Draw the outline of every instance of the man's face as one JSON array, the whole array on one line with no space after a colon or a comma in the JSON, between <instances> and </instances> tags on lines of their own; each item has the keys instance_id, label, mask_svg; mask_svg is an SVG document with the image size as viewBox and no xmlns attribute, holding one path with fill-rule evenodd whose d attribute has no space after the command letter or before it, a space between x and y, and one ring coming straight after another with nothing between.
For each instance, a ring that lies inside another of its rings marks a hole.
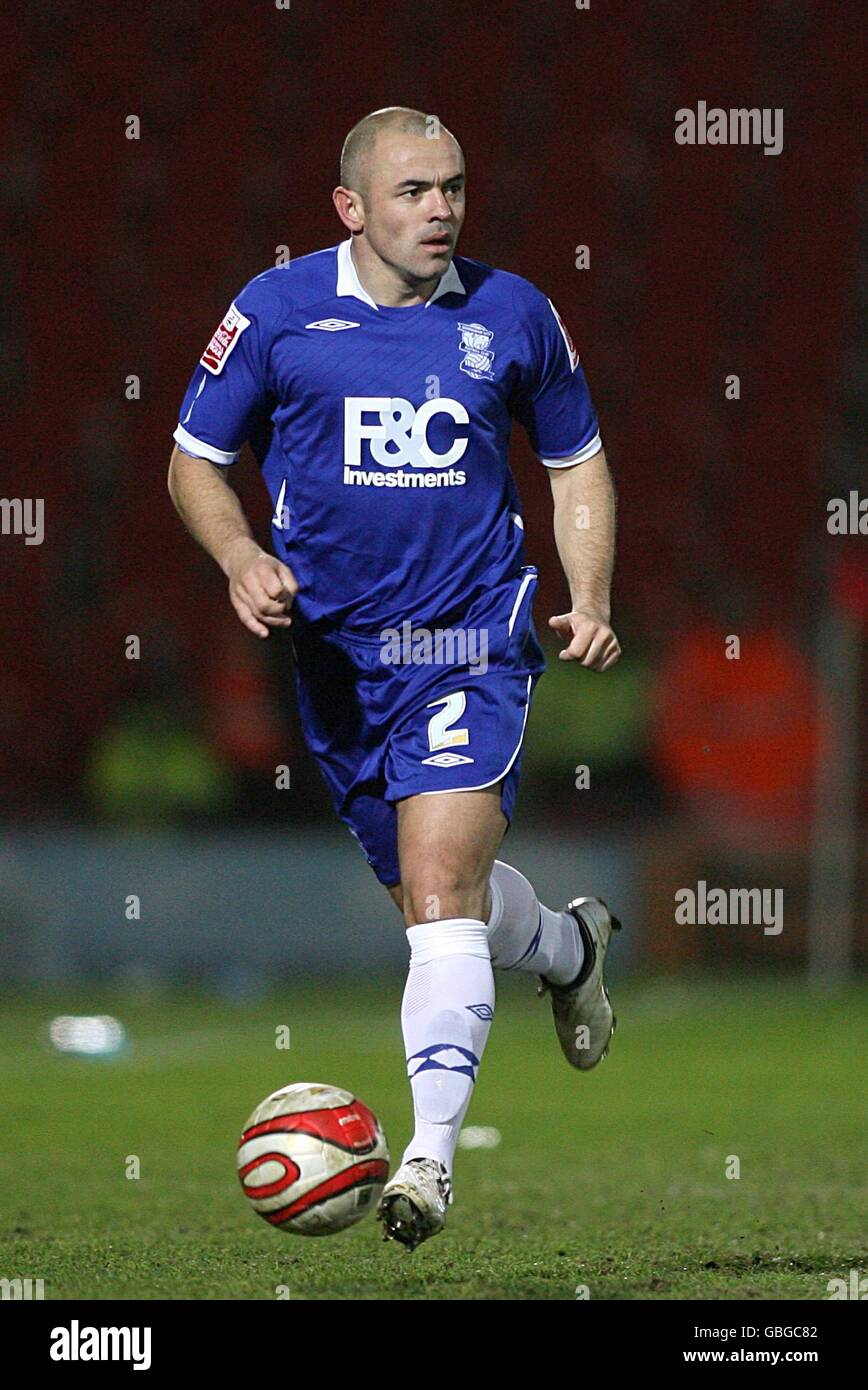
<instances>
[{"instance_id":1,"label":"man's face","mask_svg":"<svg viewBox=\"0 0 868 1390\"><path fill-rule=\"evenodd\" d=\"M424 281L443 274L451 262L465 213L464 164L461 151L445 132L435 139L387 131L379 133L368 161L364 201L365 235L373 250L385 261L407 276Z\"/></svg>"}]
</instances>

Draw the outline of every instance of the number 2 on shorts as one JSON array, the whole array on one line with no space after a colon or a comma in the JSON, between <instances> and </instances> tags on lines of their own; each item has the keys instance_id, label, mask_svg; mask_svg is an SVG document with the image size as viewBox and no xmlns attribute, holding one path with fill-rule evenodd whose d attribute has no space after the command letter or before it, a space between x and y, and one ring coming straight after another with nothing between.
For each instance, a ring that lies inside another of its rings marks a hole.
<instances>
[{"instance_id":1,"label":"number 2 on shorts","mask_svg":"<svg viewBox=\"0 0 868 1390\"><path fill-rule=\"evenodd\" d=\"M466 697L464 691L459 691L433 702L426 707L431 708L438 705L444 706L428 721L428 736L429 748L432 752L469 743L469 732L467 728L450 728L464 713L466 706Z\"/></svg>"}]
</instances>

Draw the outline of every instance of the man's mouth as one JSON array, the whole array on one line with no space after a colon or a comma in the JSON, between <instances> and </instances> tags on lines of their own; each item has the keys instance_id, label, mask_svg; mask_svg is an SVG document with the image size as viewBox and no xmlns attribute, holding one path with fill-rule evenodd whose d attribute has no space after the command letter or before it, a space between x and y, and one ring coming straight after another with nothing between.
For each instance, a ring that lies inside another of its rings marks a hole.
<instances>
[{"instance_id":1,"label":"man's mouth","mask_svg":"<svg viewBox=\"0 0 868 1390\"><path fill-rule=\"evenodd\" d=\"M451 245L451 235L444 233L427 238L420 244L435 247L441 249L445 249Z\"/></svg>"}]
</instances>

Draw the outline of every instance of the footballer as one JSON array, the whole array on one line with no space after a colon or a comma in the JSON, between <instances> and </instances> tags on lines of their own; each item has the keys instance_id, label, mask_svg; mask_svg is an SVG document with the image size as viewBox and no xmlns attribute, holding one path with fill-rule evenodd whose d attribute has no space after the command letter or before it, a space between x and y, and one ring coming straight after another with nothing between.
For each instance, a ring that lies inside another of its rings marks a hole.
<instances>
[{"instance_id":1,"label":"footballer","mask_svg":"<svg viewBox=\"0 0 868 1390\"><path fill-rule=\"evenodd\" d=\"M548 619L564 644L559 657L603 673L621 656L609 603L614 545L614 492L586 379L568 331L549 299L527 279L455 253L465 214L465 163L459 142L433 118L409 108L389 107L366 116L346 136L333 201L347 238L254 277L238 294L197 365L182 403L169 472L169 492L187 528L222 568L239 619L259 638L291 623L298 703L306 741L328 785L335 807L403 916L411 958L400 1013L416 1128L377 1207L384 1235L412 1250L444 1227L457 1140L476 1083L495 1011L494 969L529 972L550 995L559 1046L571 1066L588 1071L607 1054L615 1023L602 972L615 919L600 899L578 896L559 912L541 904L526 877L496 856L514 810L529 703L546 662L531 620L538 570L526 562L521 503L507 460L512 421L522 424L552 486L555 540L570 591L571 611ZM273 555L258 546L227 474L249 441L273 502ZM431 660L395 659L395 632L482 636L486 660L474 663L453 641L428 648Z\"/></svg>"}]
</instances>

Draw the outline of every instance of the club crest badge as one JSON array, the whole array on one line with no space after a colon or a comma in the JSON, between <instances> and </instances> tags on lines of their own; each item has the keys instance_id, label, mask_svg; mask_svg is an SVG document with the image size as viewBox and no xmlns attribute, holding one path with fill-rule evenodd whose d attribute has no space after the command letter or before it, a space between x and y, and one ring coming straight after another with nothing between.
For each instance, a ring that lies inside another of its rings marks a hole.
<instances>
[{"instance_id":1,"label":"club crest badge","mask_svg":"<svg viewBox=\"0 0 868 1390\"><path fill-rule=\"evenodd\" d=\"M489 349L494 335L492 331L478 323L459 323L457 327L461 336L459 350L464 355L459 369L475 379L494 380L492 368L495 354Z\"/></svg>"}]
</instances>

